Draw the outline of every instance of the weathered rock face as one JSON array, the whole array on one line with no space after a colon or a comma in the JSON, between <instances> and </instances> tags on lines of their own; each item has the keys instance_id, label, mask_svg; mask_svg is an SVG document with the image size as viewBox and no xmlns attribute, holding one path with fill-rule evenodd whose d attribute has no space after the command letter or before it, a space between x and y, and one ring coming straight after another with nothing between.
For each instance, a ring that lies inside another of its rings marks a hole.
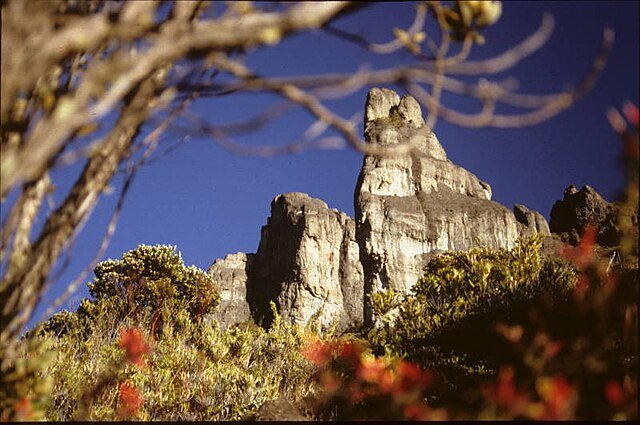
<instances>
[{"instance_id":1,"label":"weathered rock face","mask_svg":"<svg viewBox=\"0 0 640 425\"><path fill-rule=\"evenodd\" d=\"M419 105L413 98L406 96L401 99L395 92L384 89L372 89L369 93L365 110L365 136L367 141L387 145L406 143L412 138L416 148L411 154L401 157L365 157L355 192L355 202L357 237L365 279L365 294L385 288L391 288L406 294L419 277L430 254L450 250L466 250L479 246L510 248L520 236L537 231L548 233L546 222L540 214L526 211L521 221L508 209L490 200L491 190L489 185L481 181L473 174L449 161L436 136L424 126Z\"/></svg>"},{"instance_id":2,"label":"weathered rock face","mask_svg":"<svg viewBox=\"0 0 640 425\"><path fill-rule=\"evenodd\" d=\"M550 234L550 230L549 225L544 217L538 212L529 210L526 206L519 204L515 204L513 208L514 215L517 221L522 224L527 228L540 233L548 235Z\"/></svg>"},{"instance_id":3,"label":"weathered rock face","mask_svg":"<svg viewBox=\"0 0 640 425\"><path fill-rule=\"evenodd\" d=\"M614 246L618 244L620 231L617 225L618 208L613 204L606 201L590 186L584 186L578 191L575 186L571 185L565 189L563 200L555 201L550 214L550 228L552 232L559 234L564 241L573 244L577 244L584 229L589 225L597 226L598 230L597 243L604 246Z\"/></svg>"},{"instance_id":4,"label":"weathered rock face","mask_svg":"<svg viewBox=\"0 0 640 425\"><path fill-rule=\"evenodd\" d=\"M400 98L394 91L373 88L369 93L365 109L365 137L368 142L390 145L411 141L415 148L409 155L392 157L365 156L355 191L356 220L303 193L290 193L277 196L271 203L271 215L262 230L257 254L235 254L214 262L209 271L221 285L224 296L218 318L227 326L245 320L250 314L259 325L269 326L273 319L270 302L274 302L283 320L304 325L316 313L320 325L325 327L337 323L340 328L369 318L365 300L368 294L384 288L392 288L405 294L418 279L429 256L441 251L466 250L480 246L510 248L519 237L537 232L548 234L549 228L543 215L516 204L513 212L491 200L491 188L473 174L451 162L434 134L425 127L418 103L411 97Z\"/></svg>"},{"instance_id":5,"label":"weathered rock face","mask_svg":"<svg viewBox=\"0 0 640 425\"><path fill-rule=\"evenodd\" d=\"M385 89L373 89L369 92L365 113L365 137L368 142L384 145L392 145L407 142L413 137L417 138L416 151L409 155L391 158L381 158L373 156L365 156L356 191L356 197L366 195L409 197L422 193L437 192L447 188L454 192L481 199L491 199L491 187L486 183L481 181L473 174L448 160L445 152L434 133L423 127L424 123L418 103L411 96L404 96L401 100L395 92Z\"/></svg>"},{"instance_id":6,"label":"weathered rock face","mask_svg":"<svg viewBox=\"0 0 640 425\"><path fill-rule=\"evenodd\" d=\"M321 326L328 326L336 322L345 325L362 319L363 309L363 279L362 268L359 262L359 250L355 238L355 223L349 216L334 209L329 209L325 203L302 193L289 193L275 197L271 205L271 215L262 230L260 243L251 273L248 290L248 297L253 315L259 325L268 326L273 318L268 303L274 301L283 320L304 325L315 313Z\"/></svg>"},{"instance_id":7,"label":"weathered rock face","mask_svg":"<svg viewBox=\"0 0 640 425\"><path fill-rule=\"evenodd\" d=\"M211 318L220 322L222 329L251 319L251 315L247 298L247 286L248 276L252 267L254 256L253 254L236 253L227 255L224 259L219 259L214 262L207 271L219 286L221 291L221 299L220 304Z\"/></svg>"}]
</instances>

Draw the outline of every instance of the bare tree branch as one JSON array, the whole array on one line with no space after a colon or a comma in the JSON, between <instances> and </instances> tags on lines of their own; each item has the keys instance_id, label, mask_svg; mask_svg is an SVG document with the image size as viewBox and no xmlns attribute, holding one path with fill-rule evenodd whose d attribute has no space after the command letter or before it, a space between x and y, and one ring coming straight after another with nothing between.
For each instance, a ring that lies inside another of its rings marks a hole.
<instances>
[{"instance_id":1,"label":"bare tree branch","mask_svg":"<svg viewBox=\"0 0 640 425\"><path fill-rule=\"evenodd\" d=\"M47 275L70 238L82 222L87 219L100 194L116 171L119 163L126 157L128 150L140 127L148 118L150 111L149 105L157 88L162 82L163 78L153 78L144 82L136 91L129 105L122 109L119 120L114 129L107 137L101 149L92 156L66 199L48 218L29 256L18 266L8 268L0 285L0 298L5 301L0 314L0 324L2 328L0 335L0 344L7 344L11 338L15 338L23 327L41 296Z\"/></svg>"},{"instance_id":2,"label":"bare tree branch","mask_svg":"<svg viewBox=\"0 0 640 425\"><path fill-rule=\"evenodd\" d=\"M114 175L138 156L140 161L125 169L125 183L96 256L51 308L57 308L102 257L115 230L120 211L137 168L157 157L161 134L181 133L181 144L192 134L207 136L224 148L237 154L267 156L298 152L304 149L333 149L347 145L368 155L391 156L421 153L416 147L440 118L465 127L516 127L532 125L560 113L590 90L603 68L613 40L613 31L605 30L603 45L591 68L576 89L539 94L520 93L514 79L492 80L488 78L509 70L544 45L553 30L553 19L546 14L536 32L501 54L485 60L469 60L481 28L473 23L452 20L454 4L433 1L417 4L411 27L390 29L395 38L385 43L375 43L332 25L336 18L361 9L361 4L345 2L306 2L264 5L215 4L212 12L207 1L93 1L83 2L59 1L9 0L2 3L2 57L0 103L0 198L16 195L1 227L0 262L3 266L0 287L0 350L3 354L3 370L12 360L11 348L51 280L52 271L64 252L72 253L73 242ZM360 65L355 72L266 77L243 63L254 49L276 47L286 36L317 29L364 48L371 54L410 53L413 63L384 70ZM364 142L357 129L363 114L339 115L325 100L343 98L374 85L403 85L427 109L427 123L402 145L384 146ZM235 123L210 123L186 109L194 98L243 95L249 93L271 93L279 100L250 119ZM304 134L283 145L248 146L232 139L282 119L294 108L301 108L311 119ZM49 193L51 170L84 160L82 172L56 209L40 212L43 199ZM479 113L468 115L441 104L444 92L478 100ZM145 123L162 120L141 142L135 142ZM44 228L32 236L35 216L45 215ZM519 108L513 115L496 114L501 104ZM426 35L428 20L441 31L433 37ZM426 44L433 57L421 53ZM153 114L166 108L168 115ZM164 154L179 144L169 144Z\"/></svg>"}]
</instances>

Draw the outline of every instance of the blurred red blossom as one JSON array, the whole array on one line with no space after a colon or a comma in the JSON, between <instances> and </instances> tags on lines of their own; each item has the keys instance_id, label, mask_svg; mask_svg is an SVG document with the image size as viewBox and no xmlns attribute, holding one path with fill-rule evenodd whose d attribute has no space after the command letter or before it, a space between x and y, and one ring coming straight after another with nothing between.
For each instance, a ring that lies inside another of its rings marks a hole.
<instances>
[{"instance_id":1,"label":"blurred red blossom","mask_svg":"<svg viewBox=\"0 0 640 425\"><path fill-rule=\"evenodd\" d=\"M317 379L329 400L358 412L354 417L379 419L402 418L413 420L438 419L446 419L446 412L440 409L431 409L426 402L426 391L432 385L433 379L431 372L424 370L417 365L404 360L377 357L366 353L362 345L355 342L344 342L324 343L314 340L303 352L303 355L318 367Z\"/></svg>"},{"instance_id":2,"label":"blurred red blossom","mask_svg":"<svg viewBox=\"0 0 640 425\"><path fill-rule=\"evenodd\" d=\"M118 345L125 351L127 360L138 366L144 366L144 360L142 356L149 353L150 349L150 346L137 328L120 329L120 337Z\"/></svg>"},{"instance_id":3,"label":"blurred red blossom","mask_svg":"<svg viewBox=\"0 0 640 425\"><path fill-rule=\"evenodd\" d=\"M561 253L564 257L573 262L577 266L584 267L590 263L594 258L594 245L596 241L597 233L597 229L594 225L589 225L583 230L578 247L564 246Z\"/></svg>"},{"instance_id":4,"label":"blurred red blossom","mask_svg":"<svg viewBox=\"0 0 640 425\"><path fill-rule=\"evenodd\" d=\"M524 410L524 406L529 397L526 393L519 392L516 388L514 377L514 372L511 367L505 366L500 369L496 382L485 385L482 390L482 394L486 400L488 402L510 411L517 413Z\"/></svg>"},{"instance_id":5,"label":"blurred red blossom","mask_svg":"<svg viewBox=\"0 0 640 425\"><path fill-rule=\"evenodd\" d=\"M546 345L545 343L544 352L544 356L548 358L552 358L559 354L560 352L563 348L564 344L561 342L553 341L549 341Z\"/></svg>"},{"instance_id":6,"label":"blurred red blossom","mask_svg":"<svg viewBox=\"0 0 640 425\"><path fill-rule=\"evenodd\" d=\"M15 414L15 420L27 420L31 419L34 414L33 408L31 402L31 400L27 397L23 397L17 402L13 406Z\"/></svg>"},{"instance_id":7,"label":"blurred red blossom","mask_svg":"<svg viewBox=\"0 0 640 425\"><path fill-rule=\"evenodd\" d=\"M623 389L619 383L615 380L610 380L605 386L605 395L608 401L612 407L617 408L621 406L624 402L626 397Z\"/></svg>"},{"instance_id":8,"label":"blurred red blossom","mask_svg":"<svg viewBox=\"0 0 640 425\"><path fill-rule=\"evenodd\" d=\"M633 125L638 126L639 120L639 114L638 107L631 102L627 101L623 106L623 112L628 122Z\"/></svg>"},{"instance_id":9,"label":"blurred red blossom","mask_svg":"<svg viewBox=\"0 0 640 425\"><path fill-rule=\"evenodd\" d=\"M575 396L575 388L570 383L560 376L553 376L551 377L542 377L538 378L536 385L538 393L544 402L544 411L539 419L550 420L572 419L573 415Z\"/></svg>"},{"instance_id":10,"label":"blurred red blossom","mask_svg":"<svg viewBox=\"0 0 640 425\"><path fill-rule=\"evenodd\" d=\"M118 393L118 415L122 418L130 417L139 410L143 402L143 397L135 387L128 382L123 382L119 384Z\"/></svg>"},{"instance_id":11,"label":"blurred red blossom","mask_svg":"<svg viewBox=\"0 0 640 425\"><path fill-rule=\"evenodd\" d=\"M431 411L425 404L421 403L416 403L414 404L410 404L405 407L403 412L406 419L411 420L427 420L432 419Z\"/></svg>"},{"instance_id":12,"label":"blurred red blossom","mask_svg":"<svg viewBox=\"0 0 640 425\"><path fill-rule=\"evenodd\" d=\"M302 352L303 356L317 366L320 366L330 360L333 347L333 344L323 344L321 340L316 340L307 345L307 346Z\"/></svg>"},{"instance_id":13,"label":"blurred red blossom","mask_svg":"<svg viewBox=\"0 0 640 425\"><path fill-rule=\"evenodd\" d=\"M424 370L418 366L416 364L404 361L400 361L395 368L399 378L397 388L399 392L403 393L418 389L420 391L425 390L430 387L433 381L433 377L431 372L427 370Z\"/></svg>"}]
</instances>

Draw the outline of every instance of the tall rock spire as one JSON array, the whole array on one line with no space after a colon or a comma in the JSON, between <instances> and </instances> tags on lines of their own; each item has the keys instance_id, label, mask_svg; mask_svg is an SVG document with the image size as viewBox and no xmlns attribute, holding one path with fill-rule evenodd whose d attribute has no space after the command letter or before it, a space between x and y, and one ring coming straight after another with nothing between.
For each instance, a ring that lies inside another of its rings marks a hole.
<instances>
[{"instance_id":1,"label":"tall rock spire","mask_svg":"<svg viewBox=\"0 0 640 425\"><path fill-rule=\"evenodd\" d=\"M408 155L400 157L365 156L355 191L356 234L364 273L365 295L383 289L390 288L406 294L421 275L423 268L431 254L451 250L467 250L478 246L511 248L519 237L538 230L533 224L528 226L519 222L513 212L491 200L491 187L470 172L448 160L445 152L433 132L425 128L419 104L410 96L400 97L391 90L374 88L369 92L365 109L365 137L367 142L388 145L413 142L416 149ZM536 218L544 220L539 214Z\"/></svg>"},{"instance_id":2,"label":"tall rock spire","mask_svg":"<svg viewBox=\"0 0 640 425\"><path fill-rule=\"evenodd\" d=\"M338 324L341 328L370 317L366 302L368 294L390 287L406 294L421 276L423 267L433 253L451 250L468 250L475 247L511 248L519 237L536 232L548 233L547 223L540 214L518 205L513 212L491 200L491 188L470 172L451 162L433 132L425 127L419 104L410 96L400 97L391 90L374 88L369 92L365 108L365 139L370 143L389 145L411 142L415 148L409 155L390 157L365 156L355 191L355 221L347 215L329 207L322 201L301 193L278 195L271 203L271 215L262 230L260 243L256 254L235 254L215 263L209 270L223 290L223 304L217 319L227 325L247 319L249 310L255 322L268 327L272 318L269 303L274 302L283 320L304 325L312 317L317 317L320 325Z\"/></svg>"}]
</instances>

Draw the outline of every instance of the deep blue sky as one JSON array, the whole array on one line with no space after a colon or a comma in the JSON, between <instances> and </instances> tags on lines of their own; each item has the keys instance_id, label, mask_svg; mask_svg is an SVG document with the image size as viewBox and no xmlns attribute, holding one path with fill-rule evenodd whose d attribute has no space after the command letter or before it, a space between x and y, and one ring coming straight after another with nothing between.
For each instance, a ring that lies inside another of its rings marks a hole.
<instances>
[{"instance_id":1,"label":"deep blue sky","mask_svg":"<svg viewBox=\"0 0 640 425\"><path fill-rule=\"evenodd\" d=\"M605 70L595 89L568 111L534 127L510 130L484 129L464 129L439 121L435 131L451 159L491 184L495 200L510 208L515 203L521 203L548 216L553 202L562 197L563 190L570 182L579 187L588 183L611 201L623 183L619 165L620 143L608 126L605 114L607 106L621 106L627 99L638 104L638 3L630 2L505 2L502 17L498 23L485 31L486 45L477 48L471 58L482 58L501 52L523 39L538 27L544 12L552 12L557 23L549 42L539 51L508 72L492 78L517 77L524 92L543 93L561 90L568 83L576 84L589 66L599 47L603 29L607 24L616 31L615 45ZM261 226L266 223L272 198L282 192L301 191L322 199L330 206L353 215L353 191L362 160L362 154L349 148L331 151L313 151L273 158L253 158L232 156L209 140L193 138L178 150L141 170L130 191L115 234L105 258L116 258L141 244L176 244L186 262L206 269L215 259L234 252L256 252ZM363 62L378 70L409 61L406 55L376 56L331 36L316 32L286 40L275 48L258 51L249 56L247 64L265 75L292 75L325 72L354 72ZM113 194L102 199L74 246L72 263L37 309L36 318L95 255L117 196ZM365 35L377 43L390 40L393 26L407 28L412 21L413 9L407 2L376 5L337 21L335 26ZM243 95L239 97L201 99L193 109L215 125L240 120L276 99L268 96ZM239 140L245 143L282 143L296 139L310 123L307 114L294 112L257 133ZM327 104L346 117L362 112L366 89L350 97ZM61 187L71 183L78 167L57 172ZM76 307L80 299L88 295L85 284L66 306ZM118 191L122 180L120 175L112 184ZM163 138L164 144L173 142L170 134ZM426 32L433 33L434 25L430 21Z\"/></svg>"}]
</instances>

